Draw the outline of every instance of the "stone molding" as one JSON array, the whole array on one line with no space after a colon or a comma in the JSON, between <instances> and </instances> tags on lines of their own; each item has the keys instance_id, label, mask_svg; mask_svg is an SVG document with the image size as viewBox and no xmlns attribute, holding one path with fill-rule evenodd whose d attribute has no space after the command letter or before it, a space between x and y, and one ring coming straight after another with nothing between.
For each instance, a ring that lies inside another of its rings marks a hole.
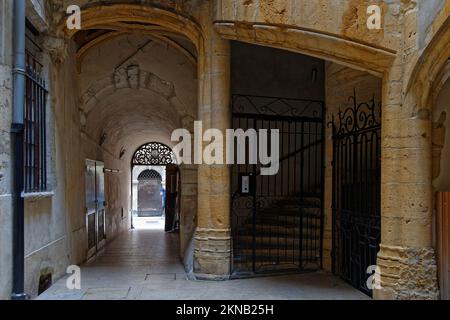
<instances>
[{"instance_id":1,"label":"stone molding","mask_svg":"<svg viewBox=\"0 0 450 320\"><path fill-rule=\"evenodd\" d=\"M197 279L212 280L224 280L228 279L230 275L231 247L231 229L217 229L197 228L194 237L195 244L194 255L194 274Z\"/></svg>"},{"instance_id":2,"label":"stone molding","mask_svg":"<svg viewBox=\"0 0 450 320\"><path fill-rule=\"evenodd\" d=\"M403 300L421 300L425 299L430 300L434 300L439 298L439 290L437 284L437 268L434 248L430 247L422 247L418 248L414 247L390 246L381 244L378 255L377 264L380 268L382 289L378 290L374 290L374 297L378 299Z\"/></svg>"},{"instance_id":3,"label":"stone molding","mask_svg":"<svg viewBox=\"0 0 450 320\"><path fill-rule=\"evenodd\" d=\"M55 193L52 191L48 192L44 192L26 193L22 193L22 197L26 200L33 201L42 200L40 199L50 198L54 197Z\"/></svg>"},{"instance_id":4,"label":"stone molding","mask_svg":"<svg viewBox=\"0 0 450 320\"><path fill-rule=\"evenodd\" d=\"M396 52L390 50L373 47L368 45L333 36L309 30L303 30L299 28L258 23L251 24L247 24L236 22L226 22L216 21L214 24L216 31L225 39L240 41L294 51L304 54L338 63L349 67L368 72L379 77L385 72L389 70L396 57Z\"/></svg>"}]
</instances>

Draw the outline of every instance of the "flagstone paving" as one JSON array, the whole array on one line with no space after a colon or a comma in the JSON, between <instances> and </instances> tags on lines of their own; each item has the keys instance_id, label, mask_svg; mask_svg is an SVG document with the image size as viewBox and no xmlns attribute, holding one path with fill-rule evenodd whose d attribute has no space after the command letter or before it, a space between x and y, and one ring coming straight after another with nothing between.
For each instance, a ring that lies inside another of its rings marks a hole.
<instances>
[{"instance_id":1,"label":"flagstone paving","mask_svg":"<svg viewBox=\"0 0 450 320\"><path fill-rule=\"evenodd\" d=\"M189 280L179 259L177 240L176 234L168 234L158 230L133 230L112 241L96 259L81 267L81 290L69 290L66 286L66 278L61 279L36 299L45 300L197 300L234 300L238 299L251 300L278 300L282 299L299 300L335 300L340 299L362 300L370 298L328 273L323 272L233 280L216 282L212 281L199 281Z\"/></svg>"}]
</instances>

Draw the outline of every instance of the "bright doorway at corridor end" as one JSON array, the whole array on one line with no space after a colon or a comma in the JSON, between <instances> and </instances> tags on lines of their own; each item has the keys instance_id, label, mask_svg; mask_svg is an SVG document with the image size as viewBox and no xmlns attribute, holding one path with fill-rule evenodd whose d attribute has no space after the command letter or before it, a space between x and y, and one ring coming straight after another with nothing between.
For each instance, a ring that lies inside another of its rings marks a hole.
<instances>
[{"instance_id":1,"label":"bright doorway at corridor end","mask_svg":"<svg viewBox=\"0 0 450 320\"><path fill-rule=\"evenodd\" d=\"M132 174L133 178L132 185L132 203L133 225L134 229L141 230L159 230L163 231L165 228L165 209L166 187L166 166L134 166Z\"/></svg>"}]
</instances>

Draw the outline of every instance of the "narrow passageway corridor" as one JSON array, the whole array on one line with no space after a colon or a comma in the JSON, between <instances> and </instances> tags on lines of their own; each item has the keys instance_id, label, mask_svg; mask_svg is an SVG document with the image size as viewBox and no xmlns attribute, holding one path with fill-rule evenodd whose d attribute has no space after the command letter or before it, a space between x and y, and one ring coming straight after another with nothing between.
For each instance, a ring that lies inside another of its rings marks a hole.
<instances>
[{"instance_id":1,"label":"narrow passageway corridor","mask_svg":"<svg viewBox=\"0 0 450 320\"><path fill-rule=\"evenodd\" d=\"M243 299L247 300L260 299L266 300L273 299L350 299L354 300L369 299L368 297L335 277L325 273L313 273L226 281L222 282L206 281L193 281L188 279L183 266L179 260L177 235L157 230L133 230L122 235L110 243L98 257L81 268L81 290L68 290L66 286L66 278L59 280L37 299L44 300L185 300L226 300Z\"/></svg>"}]
</instances>

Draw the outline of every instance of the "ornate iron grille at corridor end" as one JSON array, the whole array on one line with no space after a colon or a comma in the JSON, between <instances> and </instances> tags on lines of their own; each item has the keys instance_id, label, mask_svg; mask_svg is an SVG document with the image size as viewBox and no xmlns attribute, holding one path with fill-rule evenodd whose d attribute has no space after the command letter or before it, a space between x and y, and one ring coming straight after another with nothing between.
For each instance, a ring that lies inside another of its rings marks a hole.
<instances>
[{"instance_id":1,"label":"ornate iron grille at corridor end","mask_svg":"<svg viewBox=\"0 0 450 320\"><path fill-rule=\"evenodd\" d=\"M312 271L322 268L323 221L324 149L323 145L324 129L324 102L320 101L241 95L234 95L232 100L233 124L234 129L266 129L271 130L278 129L280 133L280 163L278 175L264 176L260 174L261 165L234 165L232 169L232 211L231 215L232 227L233 277L237 278L262 274ZM253 192L245 195L240 188L240 180L243 175L252 175Z\"/></svg>"},{"instance_id":2,"label":"ornate iron grille at corridor end","mask_svg":"<svg viewBox=\"0 0 450 320\"><path fill-rule=\"evenodd\" d=\"M36 60L34 56L27 52L26 57L26 88L25 95L24 118L24 187L26 193L46 191L47 187L46 148L46 103L47 95L46 84L42 77L42 65Z\"/></svg>"},{"instance_id":3,"label":"ornate iron grille at corridor end","mask_svg":"<svg viewBox=\"0 0 450 320\"><path fill-rule=\"evenodd\" d=\"M164 165L177 164L176 156L171 149L167 146L161 143L155 142L151 142L140 147L135 153L132 161L132 165Z\"/></svg>"},{"instance_id":4,"label":"ornate iron grille at corridor end","mask_svg":"<svg viewBox=\"0 0 450 320\"><path fill-rule=\"evenodd\" d=\"M329 125L333 128L333 251L333 272L352 285L366 294L371 295L371 291L367 286L367 279L372 273L367 274L367 268L372 265L376 265L376 259L381 237L380 219L381 187L381 104L377 104L374 97L371 101L358 103L355 92L353 96L348 99L353 105L339 113Z\"/></svg>"}]
</instances>

